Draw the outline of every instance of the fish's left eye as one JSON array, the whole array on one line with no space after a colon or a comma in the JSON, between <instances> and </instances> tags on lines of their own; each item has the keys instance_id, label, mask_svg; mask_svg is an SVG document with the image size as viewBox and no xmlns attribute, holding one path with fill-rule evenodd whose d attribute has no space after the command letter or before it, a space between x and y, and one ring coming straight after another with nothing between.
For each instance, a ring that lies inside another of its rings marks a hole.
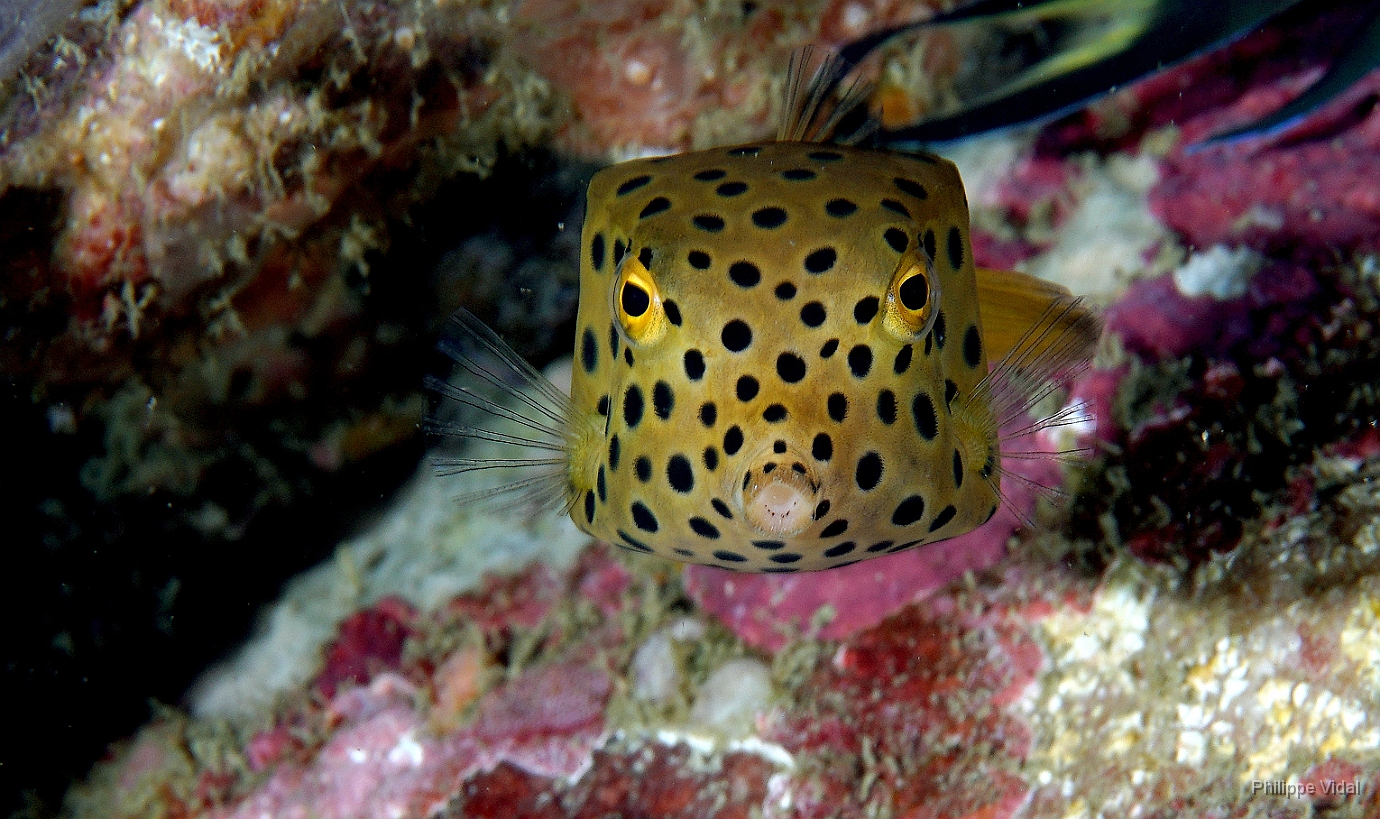
<instances>
[{"instance_id":1,"label":"fish's left eye","mask_svg":"<svg viewBox=\"0 0 1380 819\"><path fill-rule=\"evenodd\" d=\"M908 341L920 336L929 330L937 311L935 307L939 294L929 260L924 256L906 254L892 278L885 299L883 314L883 326L900 339Z\"/></svg>"},{"instance_id":2,"label":"fish's left eye","mask_svg":"<svg viewBox=\"0 0 1380 819\"><path fill-rule=\"evenodd\" d=\"M628 341L636 346L643 346L657 342L666 332L667 319L661 296L650 272L637 254L630 253L624 257L612 297L614 312L618 318L618 323Z\"/></svg>"}]
</instances>

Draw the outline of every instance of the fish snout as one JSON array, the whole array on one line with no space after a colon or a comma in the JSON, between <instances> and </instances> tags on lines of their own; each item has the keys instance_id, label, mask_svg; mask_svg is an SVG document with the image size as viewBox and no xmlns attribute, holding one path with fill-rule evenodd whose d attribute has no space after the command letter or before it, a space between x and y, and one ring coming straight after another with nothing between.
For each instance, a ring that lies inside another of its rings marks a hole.
<instances>
[{"instance_id":1,"label":"fish snout","mask_svg":"<svg viewBox=\"0 0 1380 819\"><path fill-rule=\"evenodd\" d=\"M759 454L750 460L741 480L740 501L744 516L748 523L763 535L782 536L798 534L812 523L821 483L810 456L796 446L788 445L783 449L778 445Z\"/></svg>"}]
</instances>

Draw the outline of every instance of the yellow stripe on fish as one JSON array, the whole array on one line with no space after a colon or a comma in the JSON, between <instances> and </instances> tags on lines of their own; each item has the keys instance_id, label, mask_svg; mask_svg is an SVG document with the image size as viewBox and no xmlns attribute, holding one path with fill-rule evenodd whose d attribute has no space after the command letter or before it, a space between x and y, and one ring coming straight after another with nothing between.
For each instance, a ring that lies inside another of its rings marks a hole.
<instances>
[{"instance_id":1,"label":"yellow stripe on fish","mask_svg":"<svg viewBox=\"0 0 1380 819\"><path fill-rule=\"evenodd\" d=\"M521 383L513 386L461 349L450 351L462 365L525 402L504 416L497 399L479 400L472 386L432 384L449 395L522 427L516 431L440 425L439 431L502 443L538 443L554 453L532 463L546 470L503 487L536 501L561 503L583 531L624 548L679 560L749 571L799 571L834 567L966 533L991 518L1000 501L1000 427L1050 391L1050 376L1086 363L1100 330L1097 320L1063 289L1019 274L974 269L964 188L955 165L932 154L891 152L809 141L773 141L621 163L597 172L590 184L582 241L576 357L569 400L555 392L471 316L459 318L452 338L473 338ZM523 465L524 459L461 458L440 462L448 472ZM798 118L821 116L812 92L784 133L806 132ZM827 65L810 90L835 79ZM989 376L988 355L1002 359Z\"/></svg>"}]
</instances>

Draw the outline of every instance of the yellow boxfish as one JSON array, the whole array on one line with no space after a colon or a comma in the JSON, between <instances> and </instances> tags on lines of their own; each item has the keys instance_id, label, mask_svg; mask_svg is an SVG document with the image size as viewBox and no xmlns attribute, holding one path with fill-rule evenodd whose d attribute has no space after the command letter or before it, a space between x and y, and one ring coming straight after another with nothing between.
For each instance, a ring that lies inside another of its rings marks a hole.
<instances>
[{"instance_id":1,"label":"yellow boxfish","mask_svg":"<svg viewBox=\"0 0 1380 819\"><path fill-rule=\"evenodd\" d=\"M850 146L836 135L865 93L833 94L844 67L828 59L807 85L799 62L793 65L787 121L778 140L620 163L597 172L590 183L582 239L575 364L568 398L467 312L456 315L442 347L465 371L459 379L428 381L441 396L486 415L488 423L438 417L430 431L491 445L538 447L550 457L498 457L474 453L435 459L443 474L491 469L535 470L479 495L563 508L583 531L627 550L745 571L802 571L834 567L963 534L988 521L1000 503L1001 431L1053 390L1055 378L1087 363L1100 331L1099 321L1064 289L1020 274L974 268L965 193L956 166L938 156ZM1076 409L1026 423L1017 436L1076 418Z\"/></svg>"}]
</instances>

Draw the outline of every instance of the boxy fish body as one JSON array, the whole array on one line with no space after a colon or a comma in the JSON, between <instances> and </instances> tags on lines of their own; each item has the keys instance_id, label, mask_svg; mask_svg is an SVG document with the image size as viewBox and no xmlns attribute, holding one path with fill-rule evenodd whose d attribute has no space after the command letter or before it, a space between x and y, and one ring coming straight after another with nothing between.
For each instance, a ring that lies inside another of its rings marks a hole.
<instances>
[{"instance_id":1,"label":"boxy fish body","mask_svg":"<svg viewBox=\"0 0 1380 819\"><path fill-rule=\"evenodd\" d=\"M590 183L582 241L575 363L569 400L554 391L470 315L457 319L450 352L465 368L518 398L517 432L454 425L438 430L499 443L534 443L554 453L540 460L461 458L440 462L448 472L532 464L544 471L499 488L563 506L582 530L626 549L750 572L825 569L963 534L988 520L1000 503L1001 426L1049 391L1049 376L1086 362L1098 332L1097 321L1062 289L1016 274L974 269L966 197L955 165L934 155L865 149L815 141L783 140L626 162L599 171ZM518 382L495 374L454 340L469 337L506 363ZM435 383L444 394L489 412L500 406L466 385ZM989 375L988 356L996 351L1003 362ZM984 308L1001 321L984 323Z\"/></svg>"}]
</instances>

